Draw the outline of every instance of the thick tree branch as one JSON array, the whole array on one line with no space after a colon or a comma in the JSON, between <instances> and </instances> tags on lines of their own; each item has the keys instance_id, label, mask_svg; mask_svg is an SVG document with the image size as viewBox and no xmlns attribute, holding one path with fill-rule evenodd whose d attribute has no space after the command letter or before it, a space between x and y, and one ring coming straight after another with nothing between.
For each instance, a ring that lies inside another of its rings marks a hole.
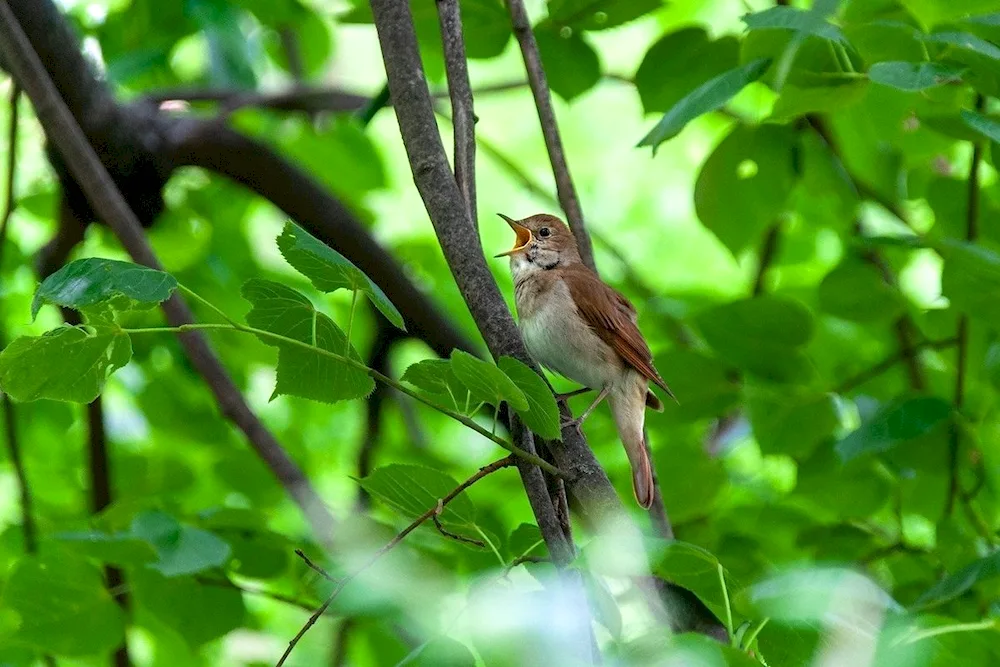
<instances>
[{"instance_id":1,"label":"thick tree branch","mask_svg":"<svg viewBox=\"0 0 1000 667\"><path fill-rule=\"evenodd\" d=\"M447 78L454 128L454 170L456 182L468 207L470 220L476 225L477 219L475 168L475 153L476 149L475 128L476 118L474 113L473 96L469 79L459 3L458 0L436 0L442 36Z\"/></svg>"},{"instance_id":2,"label":"thick tree branch","mask_svg":"<svg viewBox=\"0 0 1000 667\"><path fill-rule=\"evenodd\" d=\"M6 1L0 4L0 54L33 103L38 119L93 207L115 232L124 247L138 263L158 268L159 264L146 239L139 221L60 96ZM332 517L301 471L252 412L202 336L197 331L178 335L193 363L206 379L224 413L246 433L251 444L302 508L320 540L327 540L332 526ZM175 294L163 307L168 319L174 327L194 321L189 307ZM50 3L37 3L45 7Z\"/></svg>"},{"instance_id":3,"label":"thick tree branch","mask_svg":"<svg viewBox=\"0 0 1000 667\"><path fill-rule=\"evenodd\" d=\"M582 258L587 265L596 271L596 267L590 237L587 231L578 197L571 178L552 104L551 95L535 38L522 0L506 0L511 18L513 30L521 51L538 114L546 147L553 170L559 199L578 244Z\"/></svg>"}]
</instances>

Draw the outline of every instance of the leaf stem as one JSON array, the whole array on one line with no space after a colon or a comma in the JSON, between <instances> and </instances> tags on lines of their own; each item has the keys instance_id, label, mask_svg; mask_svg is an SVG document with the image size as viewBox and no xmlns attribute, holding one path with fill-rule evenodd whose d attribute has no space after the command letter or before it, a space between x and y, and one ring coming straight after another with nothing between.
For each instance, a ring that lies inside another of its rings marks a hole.
<instances>
[{"instance_id":1,"label":"leaf stem","mask_svg":"<svg viewBox=\"0 0 1000 667\"><path fill-rule=\"evenodd\" d=\"M221 318L234 327L239 328L241 325L230 317L218 307L197 293L183 285L178 283L178 290L182 292L196 301L202 304L220 316Z\"/></svg>"},{"instance_id":2,"label":"leaf stem","mask_svg":"<svg viewBox=\"0 0 1000 667\"><path fill-rule=\"evenodd\" d=\"M731 605L726 582L724 569L721 563L717 563L717 568L721 590L723 595L726 615L725 619L727 632L731 643L735 648L736 640L733 628L733 619Z\"/></svg>"},{"instance_id":3,"label":"leaf stem","mask_svg":"<svg viewBox=\"0 0 1000 667\"><path fill-rule=\"evenodd\" d=\"M308 350L363 371L376 380L391 387L444 414L459 422L522 459L537 466L552 475L566 479L567 475L564 472L538 456L529 453L482 427L471 418L440 406L409 387L349 357L288 337L268 331L240 324L234 322L230 324L200 323L169 327L123 328L124 332L130 334L159 333L172 333L201 330L233 330L254 335Z\"/></svg>"},{"instance_id":4,"label":"leaf stem","mask_svg":"<svg viewBox=\"0 0 1000 667\"><path fill-rule=\"evenodd\" d=\"M750 633L745 639L742 647L748 651L752 650L753 643L763 629L769 622L770 618L764 618Z\"/></svg>"},{"instance_id":5,"label":"leaf stem","mask_svg":"<svg viewBox=\"0 0 1000 667\"><path fill-rule=\"evenodd\" d=\"M345 352L350 350L352 332L356 306L358 299L359 290L355 288L352 292L352 297L346 334L346 340L347 344L345 348Z\"/></svg>"}]
</instances>

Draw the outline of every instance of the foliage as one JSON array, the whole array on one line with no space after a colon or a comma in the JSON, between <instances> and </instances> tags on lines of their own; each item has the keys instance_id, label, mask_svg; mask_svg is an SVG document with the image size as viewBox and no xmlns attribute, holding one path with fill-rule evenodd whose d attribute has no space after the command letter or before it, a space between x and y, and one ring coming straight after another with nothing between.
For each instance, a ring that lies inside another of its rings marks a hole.
<instances>
[{"instance_id":1,"label":"foliage","mask_svg":"<svg viewBox=\"0 0 1000 667\"><path fill-rule=\"evenodd\" d=\"M767 1L549 0L531 17L602 276L635 303L658 368L679 399L645 422L675 541L649 540L655 574L688 590L725 626L728 643L648 624L648 610L628 577L591 568L591 525L573 524L589 606L562 589L516 473L497 471L437 505L512 442L496 415L510 409L543 441L560 439L560 411L545 379L512 356L493 360L461 350L436 359L376 280L349 260L349 244L333 249L239 186L191 169L177 173L165 189L168 210L149 232L165 270L132 265L105 228L92 228L71 262L38 284L31 268L53 229L59 196L36 123L21 119L14 216L0 244L0 389L13 401L0 443L21 442L23 466L0 448L0 664L102 664L127 636L141 665L273 664L314 608L337 592L327 612L296 648L287 665L326 664L336 643L350 664L562 665L574 640L568 610L586 614L608 663L799 666L862 657L875 666L993 665L1000 657L996 606L1000 517L1000 247L997 160L1000 132L1000 3L994 0L821 0L776 5ZM375 91L385 82L367 1L345 10L294 0L87 1L61 3L121 99L192 87L270 91L275 83ZM255 104L226 116L231 125L270 144L343 200L466 337L480 341L415 192L391 107L378 111L370 125L344 111L308 115ZM461 0L478 119L480 232L485 249L509 247L508 230L491 217L495 209L517 216L554 210L529 91L504 85L525 77L506 9L498 0ZM299 511L227 420L175 338L194 329L207 336L251 404L339 519L331 543L309 533ZM620 495L645 529L609 412L602 406L583 427ZM93 514L86 404L102 396L114 500ZM437 2L411 2L431 89L445 90ZM157 306L176 293L193 303L197 325L166 327ZM18 494L21 466L30 489L38 543L33 553ZM505 264L492 265L506 295L514 292ZM123 572L123 590L108 590L107 566ZM427 518L389 551L399 528ZM62 324L60 308L79 312L81 324ZM375 354L385 338L393 342L386 360ZM333 580L306 566L297 548ZM571 399L576 415L593 398ZM556 390L575 388L550 374Z\"/></svg>"}]
</instances>

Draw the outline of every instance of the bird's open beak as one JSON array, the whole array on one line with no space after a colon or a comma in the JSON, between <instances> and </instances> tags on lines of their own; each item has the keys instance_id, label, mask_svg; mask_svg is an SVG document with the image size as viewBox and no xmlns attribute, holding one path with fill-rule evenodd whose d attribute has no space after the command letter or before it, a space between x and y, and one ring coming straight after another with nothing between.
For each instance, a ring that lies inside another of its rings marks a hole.
<instances>
[{"instance_id":1,"label":"bird's open beak","mask_svg":"<svg viewBox=\"0 0 1000 667\"><path fill-rule=\"evenodd\" d=\"M495 257L501 257L510 255L523 249L532 241L532 234L529 229L506 215L498 213L499 217L505 220L516 233L516 238L514 247L510 250L496 255Z\"/></svg>"}]
</instances>

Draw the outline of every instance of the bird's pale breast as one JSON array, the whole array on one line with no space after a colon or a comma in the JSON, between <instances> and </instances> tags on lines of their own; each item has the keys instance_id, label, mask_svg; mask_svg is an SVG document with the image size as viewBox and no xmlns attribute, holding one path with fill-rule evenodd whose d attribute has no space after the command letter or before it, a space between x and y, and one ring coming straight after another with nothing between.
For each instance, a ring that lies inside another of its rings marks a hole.
<instances>
[{"instance_id":1,"label":"bird's pale breast","mask_svg":"<svg viewBox=\"0 0 1000 667\"><path fill-rule=\"evenodd\" d=\"M599 388L616 381L623 371L622 363L612 349L597 336L579 315L566 285L560 280L537 281L532 278L518 285L516 295L520 331L530 355L542 365L576 382L591 388Z\"/></svg>"}]
</instances>

